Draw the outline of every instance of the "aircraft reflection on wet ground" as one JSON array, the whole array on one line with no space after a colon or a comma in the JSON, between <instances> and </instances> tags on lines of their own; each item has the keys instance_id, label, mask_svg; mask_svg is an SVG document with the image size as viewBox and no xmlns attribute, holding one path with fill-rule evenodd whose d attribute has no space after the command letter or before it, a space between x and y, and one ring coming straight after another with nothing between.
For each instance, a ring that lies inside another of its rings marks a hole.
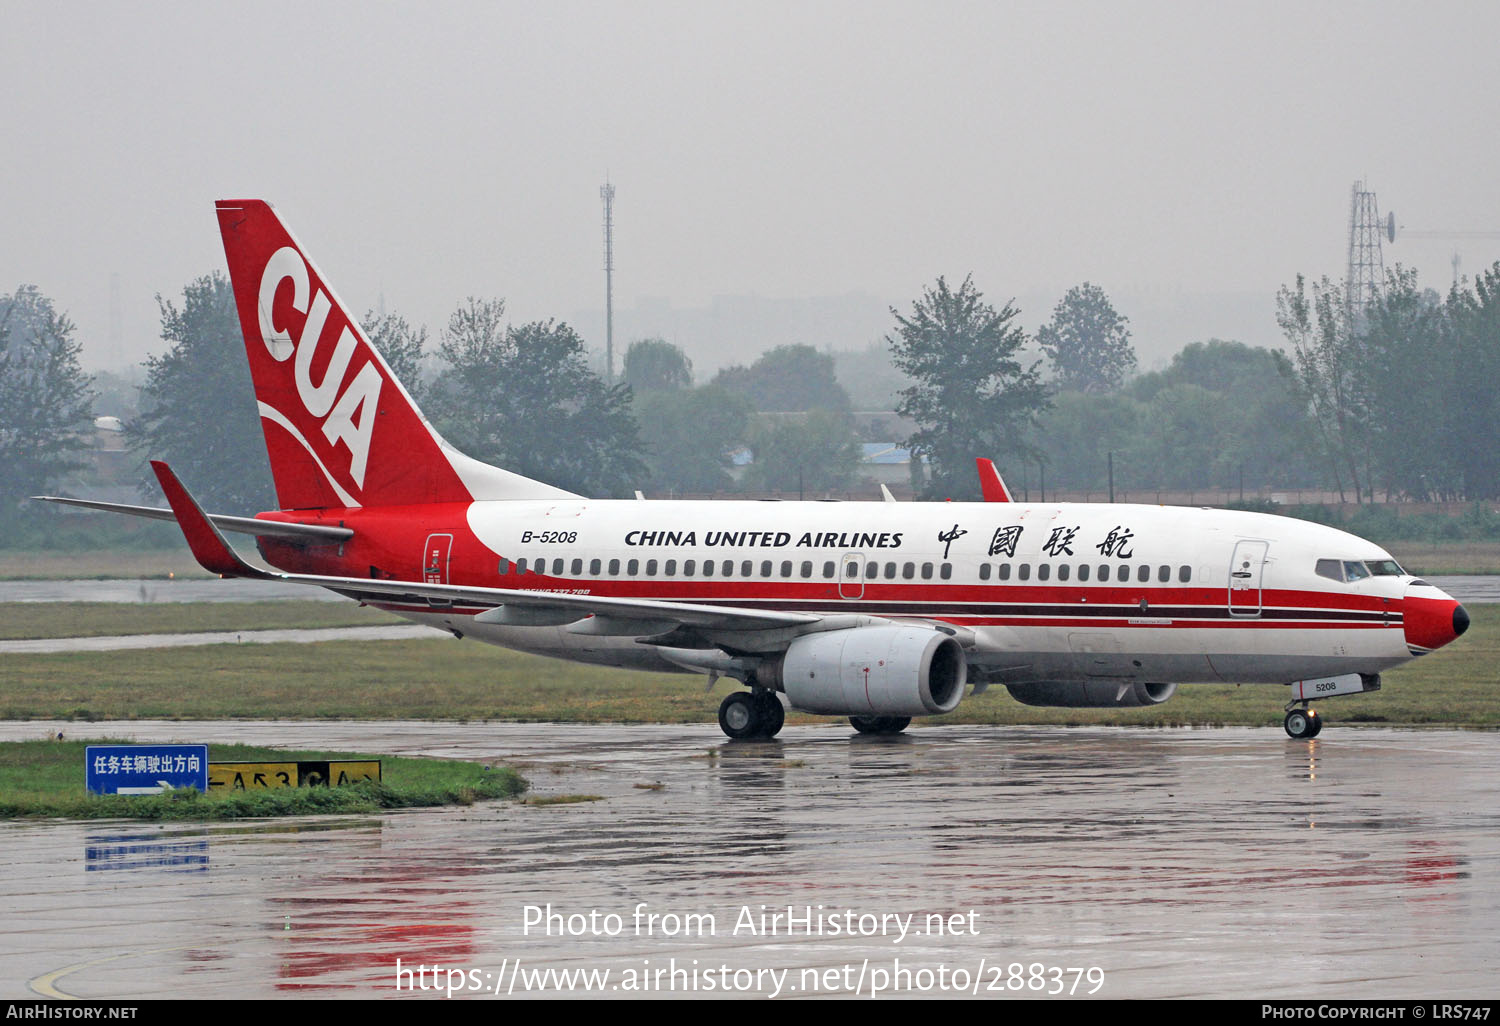
<instances>
[{"instance_id":1,"label":"aircraft reflection on wet ground","mask_svg":"<svg viewBox=\"0 0 1500 1026\"><path fill-rule=\"evenodd\" d=\"M1104 997L1413 997L1482 993L1500 960L1500 818L1493 732L1347 729L1334 740L1290 741L1279 730L929 727L898 737L863 737L835 727L792 727L773 743L707 741L703 727L394 723L139 723L108 725L111 736L261 743L507 761L523 769L538 796L593 795L598 801L551 805L507 803L359 818L199 825L7 824L0 991L12 998L47 992L85 997L253 997L295 993L395 995L396 963L461 969L482 983L506 966L624 972L668 965L744 969L751 993L793 995L801 973L855 966L959 967L988 986L995 966L1099 967ZM527 928L526 906L618 920L619 931ZM912 916L913 933L798 928L805 909L808 924ZM769 932L742 928L742 918L794 910L792 924ZM974 929L937 935L919 929L931 916L960 918ZM0 738L39 737L47 723L0 724ZM665 930L694 916L711 931ZM642 906L659 927L640 932Z\"/></svg>"}]
</instances>

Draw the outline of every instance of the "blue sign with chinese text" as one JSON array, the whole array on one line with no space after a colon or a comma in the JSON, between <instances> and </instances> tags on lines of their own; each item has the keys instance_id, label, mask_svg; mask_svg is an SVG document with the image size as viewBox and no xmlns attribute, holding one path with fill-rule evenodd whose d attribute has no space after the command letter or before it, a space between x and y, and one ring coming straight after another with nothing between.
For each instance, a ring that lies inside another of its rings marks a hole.
<instances>
[{"instance_id":1,"label":"blue sign with chinese text","mask_svg":"<svg viewBox=\"0 0 1500 1026\"><path fill-rule=\"evenodd\" d=\"M88 746L86 750L86 783L88 792L99 794L147 794L188 787L207 792L208 754L206 745L120 745L116 746Z\"/></svg>"}]
</instances>

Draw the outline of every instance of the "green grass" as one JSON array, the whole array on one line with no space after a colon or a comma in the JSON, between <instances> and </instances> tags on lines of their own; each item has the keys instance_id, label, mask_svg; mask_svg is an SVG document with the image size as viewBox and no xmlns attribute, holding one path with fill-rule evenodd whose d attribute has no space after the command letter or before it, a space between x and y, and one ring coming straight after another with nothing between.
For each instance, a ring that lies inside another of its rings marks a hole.
<instances>
[{"instance_id":1,"label":"green grass","mask_svg":"<svg viewBox=\"0 0 1500 1026\"><path fill-rule=\"evenodd\" d=\"M429 640L203 647L139 651L5 656L0 663L0 718L126 719L139 718L388 718L587 722L713 723L730 681L705 693L703 676L645 673L587 666L520 654L474 642L435 637ZM1500 677L1500 605L1468 606L1474 626L1456 643L1385 674L1383 690L1373 695L1337 698L1318 706L1327 722L1500 726L1500 704L1493 700ZM1019 705L1000 686L962 702L957 712L937 722L1010 724L1279 725L1287 691L1273 686L1190 685L1164 705L1143 709L1105 710L1044 709ZM790 714L790 723L829 723L829 718Z\"/></svg>"},{"instance_id":2,"label":"green grass","mask_svg":"<svg viewBox=\"0 0 1500 1026\"><path fill-rule=\"evenodd\" d=\"M142 634L365 626L407 622L393 615L349 601L333 602L287 600L243 603L182 603L136 604L75 602L59 603L0 603L0 640L58 638Z\"/></svg>"},{"instance_id":3,"label":"green grass","mask_svg":"<svg viewBox=\"0 0 1500 1026\"><path fill-rule=\"evenodd\" d=\"M243 745L209 745L211 762L381 759L383 780L339 788L297 788L269 791L216 791L204 794L188 788L162 795L126 796L98 796L84 793L85 752L88 744L127 744L132 742L105 738L89 740L41 740L0 744L0 818L53 817L85 819L117 817L154 820L207 820L331 813L368 813L400 808L459 804L518 795L526 790L526 782L510 768L490 768L477 763L326 752L290 751Z\"/></svg>"}]
</instances>

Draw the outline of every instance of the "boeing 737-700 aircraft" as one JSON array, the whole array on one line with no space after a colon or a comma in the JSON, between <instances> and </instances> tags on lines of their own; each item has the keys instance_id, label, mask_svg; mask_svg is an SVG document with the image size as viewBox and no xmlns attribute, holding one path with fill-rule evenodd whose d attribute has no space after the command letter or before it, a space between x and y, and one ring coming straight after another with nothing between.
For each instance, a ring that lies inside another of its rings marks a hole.
<instances>
[{"instance_id":1,"label":"boeing 737-700 aircraft","mask_svg":"<svg viewBox=\"0 0 1500 1026\"><path fill-rule=\"evenodd\" d=\"M280 508L251 517L206 514L165 464L153 463L171 510L58 500L178 521L198 562L217 574L318 585L454 634L543 655L619 667L696 672L743 683L719 707L720 726L732 738L774 736L787 708L846 717L862 732L898 732L914 717L951 712L966 693L1001 684L1021 703L1056 706L1126 707L1165 703L1180 683L1258 683L1290 686L1285 729L1294 738L1314 737L1322 727L1311 700L1376 690L1383 671L1451 642L1468 628L1468 613L1446 593L1408 574L1379 546L1326 526L1260 513L1138 505L1017 503L988 465L984 503L613 501L587 498L472 460L439 437L269 203L230 199L217 210ZM272 572L250 566L225 542L224 531L251 534Z\"/></svg>"}]
</instances>

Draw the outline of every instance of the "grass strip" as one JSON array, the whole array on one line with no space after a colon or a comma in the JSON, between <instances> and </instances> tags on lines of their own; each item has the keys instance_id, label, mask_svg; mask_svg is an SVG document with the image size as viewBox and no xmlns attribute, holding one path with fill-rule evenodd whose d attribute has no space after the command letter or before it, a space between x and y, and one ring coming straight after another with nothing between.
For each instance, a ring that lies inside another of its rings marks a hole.
<instances>
[{"instance_id":1,"label":"grass strip","mask_svg":"<svg viewBox=\"0 0 1500 1026\"><path fill-rule=\"evenodd\" d=\"M394 809L448 805L470 805L476 801L512 797L524 793L528 784L512 769L462 761L420 759L333 752L291 751L246 745L210 744L211 762L316 761L382 759L382 782L363 781L346 787L294 788L259 791L215 791L205 794L189 788L158 795L100 796L84 792L86 747L91 744L131 744L128 740L102 738L89 740L37 740L0 744L0 819L35 818L177 820L221 820L298 815L372 813Z\"/></svg>"},{"instance_id":2,"label":"grass strip","mask_svg":"<svg viewBox=\"0 0 1500 1026\"><path fill-rule=\"evenodd\" d=\"M121 719L323 718L612 722L713 723L730 681L705 692L703 676L647 673L583 665L521 654L474 642L437 637L428 640L220 646L134 651L7 656L0 660L0 718ZM1500 605L1467 606L1474 623L1467 635L1446 648L1386 673L1380 693L1336 698L1318 706L1326 721L1500 727L1500 704L1492 700L1500 675ZM1288 691L1274 686L1188 685L1166 704L1142 709L1046 709L1020 705L1001 686L962 701L956 712L937 722L1015 724L1280 725ZM828 723L830 718L789 714L791 723Z\"/></svg>"},{"instance_id":3,"label":"grass strip","mask_svg":"<svg viewBox=\"0 0 1500 1026\"><path fill-rule=\"evenodd\" d=\"M407 623L400 617L352 602L282 600L241 603L182 603L136 604L76 602L44 603L0 603L0 640L39 639L172 633L339 627Z\"/></svg>"}]
</instances>

